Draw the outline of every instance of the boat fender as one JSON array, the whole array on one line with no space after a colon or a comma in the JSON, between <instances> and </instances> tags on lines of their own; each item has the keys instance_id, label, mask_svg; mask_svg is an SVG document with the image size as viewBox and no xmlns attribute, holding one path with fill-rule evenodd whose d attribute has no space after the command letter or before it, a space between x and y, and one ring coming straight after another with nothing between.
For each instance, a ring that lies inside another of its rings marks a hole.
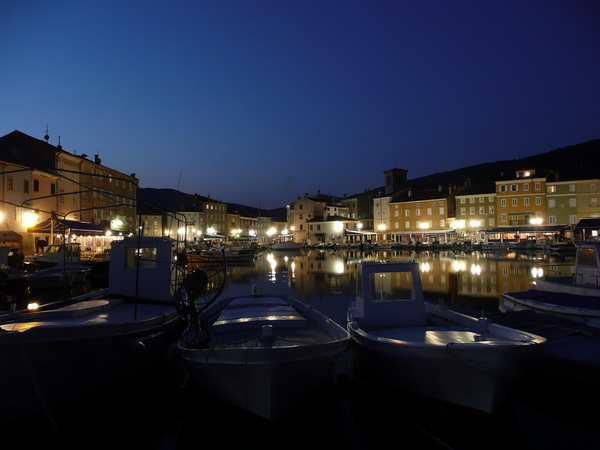
<instances>
[{"instance_id":1,"label":"boat fender","mask_svg":"<svg viewBox=\"0 0 600 450\"><path fill-rule=\"evenodd\" d=\"M261 335L260 340L263 341L273 341L275 338L275 333L272 325L263 325L261 329Z\"/></svg>"},{"instance_id":2,"label":"boat fender","mask_svg":"<svg viewBox=\"0 0 600 450\"><path fill-rule=\"evenodd\" d=\"M505 313L513 312L513 309L506 305L500 305L499 308L500 312Z\"/></svg>"}]
</instances>

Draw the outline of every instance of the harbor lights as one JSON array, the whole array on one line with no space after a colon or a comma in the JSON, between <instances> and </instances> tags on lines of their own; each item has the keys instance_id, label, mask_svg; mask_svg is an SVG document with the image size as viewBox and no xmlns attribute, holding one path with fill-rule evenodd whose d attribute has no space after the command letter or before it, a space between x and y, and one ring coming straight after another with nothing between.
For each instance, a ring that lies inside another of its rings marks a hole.
<instances>
[{"instance_id":1,"label":"harbor lights","mask_svg":"<svg viewBox=\"0 0 600 450\"><path fill-rule=\"evenodd\" d=\"M539 225L543 223L543 222L542 218L534 218L530 219L530 224L533 225Z\"/></svg>"}]
</instances>

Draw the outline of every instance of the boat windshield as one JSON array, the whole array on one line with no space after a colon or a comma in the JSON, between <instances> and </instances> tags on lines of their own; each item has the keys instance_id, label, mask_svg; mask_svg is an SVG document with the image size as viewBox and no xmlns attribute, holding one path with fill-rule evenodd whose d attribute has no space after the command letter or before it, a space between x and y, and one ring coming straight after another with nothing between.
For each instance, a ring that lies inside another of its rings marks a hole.
<instances>
[{"instance_id":1,"label":"boat windshield","mask_svg":"<svg viewBox=\"0 0 600 450\"><path fill-rule=\"evenodd\" d=\"M413 287L412 273L408 271L403 272L398 272L374 273L370 274L370 294L373 302L386 302L408 300L414 300L415 298Z\"/></svg>"},{"instance_id":2,"label":"boat windshield","mask_svg":"<svg viewBox=\"0 0 600 450\"><path fill-rule=\"evenodd\" d=\"M577 258L576 265L581 266L596 267L597 265L596 248L591 248L586 247L584 248L579 248L577 254Z\"/></svg>"}]
</instances>

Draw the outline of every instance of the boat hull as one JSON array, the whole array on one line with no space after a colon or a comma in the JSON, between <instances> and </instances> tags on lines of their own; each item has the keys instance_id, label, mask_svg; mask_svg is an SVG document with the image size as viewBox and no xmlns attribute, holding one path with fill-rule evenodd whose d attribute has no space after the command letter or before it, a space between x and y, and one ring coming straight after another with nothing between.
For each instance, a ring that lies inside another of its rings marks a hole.
<instances>
[{"instance_id":1,"label":"boat hull","mask_svg":"<svg viewBox=\"0 0 600 450\"><path fill-rule=\"evenodd\" d=\"M248 296L223 300L206 311L201 318L202 327L213 337L205 344L198 348L187 345L185 337L180 341L178 350L192 378L200 388L231 404L271 421L278 419L303 400L307 394L328 382L335 367L337 357L348 345L349 335L346 330L320 313L295 299L284 296ZM274 334L264 339L265 328ZM224 326L225 330L217 331L218 326Z\"/></svg>"},{"instance_id":2,"label":"boat hull","mask_svg":"<svg viewBox=\"0 0 600 450\"><path fill-rule=\"evenodd\" d=\"M302 402L308 394L327 382L335 366L335 356L345 348L345 344L336 343L327 347L311 348L288 348L264 350L251 348L234 350L214 351L207 349L196 351L182 350L182 356L189 362L190 372L196 384L216 397L231 404L271 421L279 419L295 406Z\"/></svg>"},{"instance_id":3,"label":"boat hull","mask_svg":"<svg viewBox=\"0 0 600 450\"><path fill-rule=\"evenodd\" d=\"M19 419L28 414L50 411L56 407L124 379L161 361L181 330L182 322L174 308L154 305L137 305L137 315L133 304L122 304L84 314L79 318L73 315L61 317L58 310L55 317L45 318L32 316L31 321L7 322L1 325L0 340L0 396L2 403L0 410L0 422L8 422ZM80 302L82 307L90 302Z\"/></svg>"},{"instance_id":4,"label":"boat hull","mask_svg":"<svg viewBox=\"0 0 600 450\"><path fill-rule=\"evenodd\" d=\"M503 294L503 309L509 311L532 310L539 313L554 315L585 323L595 327L600 327L600 298L595 295L580 294L552 291L545 291L537 289L519 292L507 292Z\"/></svg>"},{"instance_id":5,"label":"boat hull","mask_svg":"<svg viewBox=\"0 0 600 450\"><path fill-rule=\"evenodd\" d=\"M356 343L353 355L354 366L360 376L372 382L382 383L396 389L417 393L437 400L467 407L487 413L492 413L500 407L507 396L540 354L539 344L545 340L537 336L485 322L485 328L479 328L477 319L427 304L429 324L417 327L363 327L354 318L350 308L348 328L351 336ZM464 325L469 321L473 321L470 327Z\"/></svg>"}]
</instances>

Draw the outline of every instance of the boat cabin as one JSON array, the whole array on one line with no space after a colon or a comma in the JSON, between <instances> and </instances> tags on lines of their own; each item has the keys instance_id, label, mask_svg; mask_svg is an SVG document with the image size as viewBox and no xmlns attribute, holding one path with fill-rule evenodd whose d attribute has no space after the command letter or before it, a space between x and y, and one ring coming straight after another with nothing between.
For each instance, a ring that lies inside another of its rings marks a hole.
<instances>
[{"instance_id":1,"label":"boat cabin","mask_svg":"<svg viewBox=\"0 0 600 450\"><path fill-rule=\"evenodd\" d=\"M357 280L357 292L355 318L362 326L421 326L427 323L423 293L418 262L410 261L388 261L386 262L362 262L358 265Z\"/></svg>"},{"instance_id":2,"label":"boat cabin","mask_svg":"<svg viewBox=\"0 0 600 450\"><path fill-rule=\"evenodd\" d=\"M178 280L174 279L177 275L176 271L172 270L176 257L176 241L168 238L143 236L145 237L134 237L112 242L109 270L109 288L111 292L128 297L165 302L170 302L174 293L173 290ZM164 282L171 279L171 283Z\"/></svg>"}]
</instances>

